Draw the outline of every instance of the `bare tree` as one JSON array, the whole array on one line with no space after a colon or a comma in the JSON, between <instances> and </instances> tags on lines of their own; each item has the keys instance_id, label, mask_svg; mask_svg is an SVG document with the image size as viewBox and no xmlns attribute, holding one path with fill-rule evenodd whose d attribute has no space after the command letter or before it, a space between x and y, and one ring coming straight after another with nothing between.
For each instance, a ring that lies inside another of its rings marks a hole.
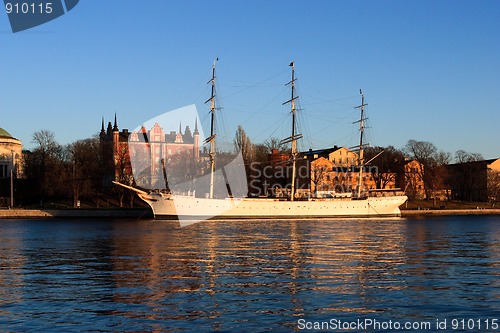
<instances>
[{"instance_id":1,"label":"bare tree","mask_svg":"<svg viewBox=\"0 0 500 333\"><path fill-rule=\"evenodd\" d=\"M494 205L500 202L500 172L496 170L488 169L487 180L488 201L493 205Z\"/></svg>"},{"instance_id":2,"label":"bare tree","mask_svg":"<svg viewBox=\"0 0 500 333\"><path fill-rule=\"evenodd\" d=\"M484 160L483 156L479 153L470 153L463 150L457 150L455 153L455 159L456 163L464 163Z\"/></svg>"},{"instance_id":3,"label":"bare tree","mask_svg":"<svg viewBox=\"0 0 500 333\"><path fill-rule=\"evenodd\" d=\"M270 138L264 142L264 145L268 148L270 152L274 149L278 149L278 151L281 147L280 142L281 141L277 138L272 137L274 138Z\"/></svg>"},{"instance_id":4,"label":"bare tree","mask_svg":"<svg viewBox=\"0 0 500 333\"><path fill-rule=\"evenodd\" d=\"M55 140L55 134L47 130L43 130L33 133L33 141L38 146L29 154L25 154L25 164L28 170L28 174L35 183L39 191L39 195L41 200L48 197L60 195L65 192L65 182L67 171L64 162L63 148Z\"/></svg>"},{"instance_id":5,"label":"bare tree","mask_svg":"<svg viewBox=\"0 0 500 333\"><path fill-rule=\"evenodd\" d=\"M369 168L377 189L384 189L388 184L393 183L397 184L398 180L397 177L403 176L404 172L405 157L402 151L392 146L385 147L387 148L379 147L369 147L365 149L365 160L373 160L370 164L376 166L376 168ZM374 157L378 155L378 157Z\"/></svg>"},{"instance_id":6,"label":"bare tree","mask_svg":"<svg viewBox=\"0 0 500 333\"><path fill-rule=\"evenodd\" d=\"M252 160L252 144L250 140L245 131L241 125L239 125L236 131L234 141L235 149L237 152L241 152L242 155L246 165L248 163Z\"/></svg>"},{"instance_id":7,"label":"bare tree","mask_svg":"<svg viewBox=\"0 0 500 333\"><path fill-rule=\"evenodd\" d=\"M252 147L253 154L252 158L252 162L265 163L263 164L268 163L270 150L269 149L265 144L253 144Z\"/></svg>"},{"instance_id":8,"label":"bare tree","mask_svg":"<svg viewBox=\"0 0 500 333\"><path fill-rule=\"evenodd\" d=\"M416 170L423 181L425 193L427 198L431 198L436 191L444 186L444 182L446 175L444 165L448 163L450 159L450 153L439 152L434 144L424 141L409 140L404 148L404 152L412 159L420 163L423 167Z\"/></svg>"},{"instance_id":9,"label":"bare tree","mask_svg":"<svg viewBox=\"0 0 500 333\"><path fill-rule=\"evenodd\" d=\"M202 167L195 159L192 152L188 151L182 151L171 156L167 162L167 181L169 186L175 186L176 190L181 190L186 192L193 189L195 179L202 174Z\"/></svg>"},{"instance_id":10,"label":"bare tree","mask_svg":"<svg viewBox=\"0 0 500 333\"><path fill-rule=\"evenodd\" d=\"M124 146L118 145L117 149L115 153L115 178L118 182L129 185L132 185L133 181L132 167L131 166L130 157L128 148ZM125 194L129 193L130 203L132 206L133 202L133 198L135 194L131 191L120 186L117 187L119 199L119 206L123 208L123 202Z\"/></svg>"},{"instance_id":11,"label":"bare tree","mask_svg":"<svg viewBox=\"0 0 500 333\"><path fill-rule=\"evenodd\" d=\"M253 159L253 146L251 142L244 129L239 125L235 134L234 143L236 152L241 152L245 166L245 169L247 177L248 178L250 171L250 165Z\"/></svg>"},{"instance_id":12,"label":"bare tree","mask_svg":"<svg viewBox=\"0 0 500 333\"><path fill-rule=\"evenodd\" d=\"M38 145L37 150L44 154L56 154L61 152L61 147L56 141L54 132L46 130L42 130L35 132L32 136L33 142Z\"/></svg>"},{"instance_id":13,"label":"bare tree","mask_svg":"<svg viewBox=\"0 0 500 333\"><path fill-rule=\"evenodd\" d=\"M325 165L320 165L312 164L310 173L311 181L314 185L314 196L317 196L318 191L325 180L328 171Z\"/></svg>"},{"instance_id":14,"label":"bare tree","mask_svg":"<svg viewBox=\"0 0 500 333\"><path fill-rule=\"evenodd\" d=\"M73 202L73 206L77 208L77 204L81 197L88 199L90 201L95 201L98 207L98 193L101 186L103 172L102 165L101 149L100 151L98 137L86 139L77 141L68 145L66 149L68 156L68 162L71 166L71 176L68 183L72 184Z\"/></svg>"}]
</instances>

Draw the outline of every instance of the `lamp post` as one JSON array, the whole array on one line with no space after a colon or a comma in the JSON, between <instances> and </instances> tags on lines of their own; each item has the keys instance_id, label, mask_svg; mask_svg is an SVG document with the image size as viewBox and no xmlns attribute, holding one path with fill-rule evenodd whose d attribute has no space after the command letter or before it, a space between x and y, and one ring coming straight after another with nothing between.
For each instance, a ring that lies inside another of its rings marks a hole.
<instances>
[{"instance_id":1,"label":"lamp post","mask_svg":"<svg viewBox=\"0 0 500 333\"><path fill-rule=\"evenodd\" d=\"M11 169L10 172L10 203L10 207L13 208L14 206L14 197L13 192L14 194L13 185L13 169Z\"/></svg>"},{"instance_id":2,"label":"lamp post","mask_svg":"<svg viewBox=\"0 0 500 333\"><path fill-rule=\"evenodd\" d=\"M15 159L14 161L15 155L13 150L11 151L12 157L12 161L10 171L10 207L13 208L14 206L14 190L13 177L14 173Z\"/></svg>"}]
</instances>

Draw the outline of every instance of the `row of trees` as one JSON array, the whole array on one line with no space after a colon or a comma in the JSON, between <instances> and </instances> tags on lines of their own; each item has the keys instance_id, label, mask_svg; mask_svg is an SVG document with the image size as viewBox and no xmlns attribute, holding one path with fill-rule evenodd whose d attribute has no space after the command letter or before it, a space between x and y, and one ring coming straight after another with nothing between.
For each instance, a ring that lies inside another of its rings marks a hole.
<instances>
[{"instance_id":1,"label":"row of trees","mask_svg":"<svg viewBox=\"0 0 500 333\"><path fill-rule=\"evenodd\" d=\"M426 198L433 198L438 193L446 193L448 199L455 199L450 197L452 188L455 192L456 198L469 201L478 200L478 198L492 202L500 202L500 172L486 169L486 164L482 155L478 153L472 153L461 150L456 151L454 156L447 152L439 151L435 145L425 141L409 140L405 146L400 150L390 146L386 148L378 147L367 149L366 154L367 160L384 151L373 163L378 167L377 174L372 175L377 183L377 188L384 188L386 184L391 182L399 183L393 178L400 174L403 178L405 174L404 167L409 160L417 161L420 167L412 169L421 181ZM415 188L406 188L406 193L412 197L417 192ZM407 186L416 186L407 182Z\"/></svg>"},{"instance_id":2,"label":"row of trees","mask_svg":"<svg viewBox=\"0 0 500 333\"><path fill-rule=\"evenodd\" d=\"M113 165L113 157L110 152L104 150L111 148L102 145L99 136L81 140L67 145L61 145L56 141L54 132L46 130L39 130L32 135L34 149L23 151L23 159L24 179L17 180L16 200L17 205L36 204L47 206L54 201L71 201L71 205L76 207L81 200L97 207L102 206L103 201L112 201L121 207L125 205L125 199L128 195L129 201L127 205L133 206L134 201L134 193L110 183L116 176L120 182L132 185L133 181L128 171L128 151L118 151L114 159L117 166ZM169 182L174 183L183 183L193 176L200 176L209 170L208 161L194 162L190 156L182 154L177 158L169 160ZM235 138L246 162L255 161L266 162L271 149L279 147L278 139L272 139L264 144L256 145L251 143L244 130L240 127ZM218 157L217 163L219 167L231 161L230 156L224 154ZM247 174L252 172L247 164Z\"/></svg>"},{"instance_id":3,"label":"row of trees","mask_svg":"<svg viewBox=\"0 0 500 333\"><path fill-rule=\"evenodd\" d=\"M368 147L365 151L365 161L374 160L370 163L378 168L371 168L372 176L377 188L383 189L389 184L401 184L408 183L403 179L396 179L400 177L405 177L405 165L411 160L416 161L421 167L414 169L423 186L422 190L427 198L435 197L436 193L453 187L462 193L461 198L468 200L474 199L474 188L478 182L486 182L486 179L478 179L486 176L481 168L481 164L472 162L479 162L485 160L481 154L468 152L461 150L456 151L454 155L440 150L433 144L427 141L409 140L403 148L399 149L392 146L384 147ZM264 164L269 162L268 155L272 149L280 149L280 152L288 152L288 150L280 146L278 139L271 139L262 144L253 144L246 134L243 128L239 127L236 133L234 143L236 150L242 153L247 169L247 175L251 175L252 171L248 166L255 162ZM493 201L500 201L500 173L489 169L487 174L488 200ZM406 192L411 195L417 193L416 189L406 188ZM457 166L451 169L447 166L454 162Z\"/></svg>"},{"instance_id":4,"label":"row of trees","mask_svg":"<svg viewBox=\"0 0 500 333\"><path fill-rule=\"evenodd\" d=\"M425 141L409 140L405 146L401 150L392 146L386 147L371 147L366 150L365 159L368 160L374 158L373 164L377 166L376 172L373 176L378 188L383 188L391 182L403 184L401 180L397 181L395 177L404 177L405 173L404 167L409 160L417 161L419 166L413 170L419 180L420 179L424 186L423 190L427 198L432 197L436 190L444 188L447 179L447 175L445 166L451 163L452 157L450 153L439 151L434 144ZM481 154L471 154L464 151L456 151L455 158L458 163L464 162L467 158L472 157L483 160ZM406 189L410 195L416 193L416 189ZM418 186L415 183L409 185ZM375 158L379 154L381 155Z\"/></svg>"},{"instance_id":5,"label":"row of trees","mask_svg":"<svg viewBox=\"0 0 500 333\"><path fill-rule=\"evenodd\" d=\"M67 200L72 198L73 206L77 206L81 199L99 207L101 200L106 200L106 196L114 194L116 190L106 185L105 179L113 172L112 161L105 158L98 137L81 140L64 146L56 142L54 132L42 130L33 134L33 142L37 145L34 149L23 152L24 160L24 180L20 184L22 193L17 194L18 204L27 204L37 202L44 206L48 205L48 200L61 199Z\"/></svg>"},{"instance_id":6,"label":"row of trees","mask_svg":"<svg viewBox=\"0 0 500 333\"><path fill-rule=\"evenodd\" d=\"M114 175L113 159L106 156L98 136L82 140L63 146L56 142L54 133L46 130L42 130L33 134L33 142L37 145L33 150L24 152L24 173L28 190L24 190L20 200L27 202L45 201L56 198L67 199L71 198L75 207L79 200L85 200L97 206L101 205L102 201L114 197L118 198L119 205L122 206L125 192L122 188L109 185ZM404 174L404 168L408 160L414 160L424 167L415 169L423 183L426 197L431 199L435 192L450 185L447 165L453 161L457 163L474 162L484 160L481 154L466 152L462 150L457 151L454 156L439 150L430 142L411 140L400 150L392 146L384 147L370 147L365 150L365 162L373 159L372 164L378 166L372 176L378 188L384 188L389 184L399 183L397 178ZM269 154L275 149L284 154L291 152L288 148L281 146L278 139L272 138L261 144L253 144L241 125L235 133L234 142L235 150L242 153L247 176L251 179L255 170L251 165L259 164L263 166L269 165ZM463 179L463 192L472 195L472 189L477 179L477 171L472 163L458 171ZM488 174L488 183L489 195L496 201L500 200L500 174L492 172ZM133 202L133 195L130 195L130 206ZM131 183L122 179L122 182Z\"/></svg>"}]
</instances>

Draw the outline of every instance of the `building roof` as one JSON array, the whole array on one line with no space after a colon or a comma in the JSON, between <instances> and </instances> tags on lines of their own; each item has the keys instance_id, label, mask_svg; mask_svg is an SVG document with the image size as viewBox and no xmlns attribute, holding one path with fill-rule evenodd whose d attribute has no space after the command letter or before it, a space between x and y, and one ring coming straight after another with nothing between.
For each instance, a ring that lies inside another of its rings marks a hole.
<instances>
[{"instance_id":1,"label":"building roof","mask_svg":"<svg viewBox=\"0 0 500 333\"><path fill-rule=\"evenodd\" d=\"M500 159L498 158L496 159L490 159L475 161L466 162L458 163L448 164L449 167L458 167L466 165L489 165L495 162L496 161Z\"/></svg>"},{"instance_id":2,"label":"building roof","mask_svg":"<svg viewBox=\"0 0 500 333\"><path fill-rule=\"evenodd\" d=\"M11 134L4 129L2 128L0 128L0 137L2 137L13 138Z\"/></svg>"},{"instance_id":3,"label":"building roof","mask_svg":"<svg viewBox=\"0 0 500 333\"><path fill-rule=\"evenodd\" d=\"M328 157L329 154L338 150L342 148L342 147L335 146L331 148L319 149L315 150L309 149L308 151L300 152L299 155L302 156L312 158L316 155L319 157Z\"/></svg>"}]
</instances>

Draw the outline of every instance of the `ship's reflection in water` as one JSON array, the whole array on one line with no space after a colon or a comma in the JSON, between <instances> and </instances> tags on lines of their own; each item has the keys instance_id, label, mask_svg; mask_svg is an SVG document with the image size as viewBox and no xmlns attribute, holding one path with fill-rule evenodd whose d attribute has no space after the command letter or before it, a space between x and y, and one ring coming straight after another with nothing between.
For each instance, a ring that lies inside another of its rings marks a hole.
<instances>
[{"instance_id":1,"label":"ship's reflection in water","mask_svg":"<svg viewBox=\"0 0 500 333\"><path fill-rule=\"evenodd\" d=\"M309 321L327 321L333 318L345 321L367 318L382 320L431 320L449 318L493 318L499 314L500 221L499 217L455 217L427 220L403 220L274 221L206 222L181 228L173 222L96 220L4 221L0 224L0 331L113 331L128 332L151 331L157 332L184 331L297 331L297 320L303 318Z\"/></svg>"}]
</instances>

